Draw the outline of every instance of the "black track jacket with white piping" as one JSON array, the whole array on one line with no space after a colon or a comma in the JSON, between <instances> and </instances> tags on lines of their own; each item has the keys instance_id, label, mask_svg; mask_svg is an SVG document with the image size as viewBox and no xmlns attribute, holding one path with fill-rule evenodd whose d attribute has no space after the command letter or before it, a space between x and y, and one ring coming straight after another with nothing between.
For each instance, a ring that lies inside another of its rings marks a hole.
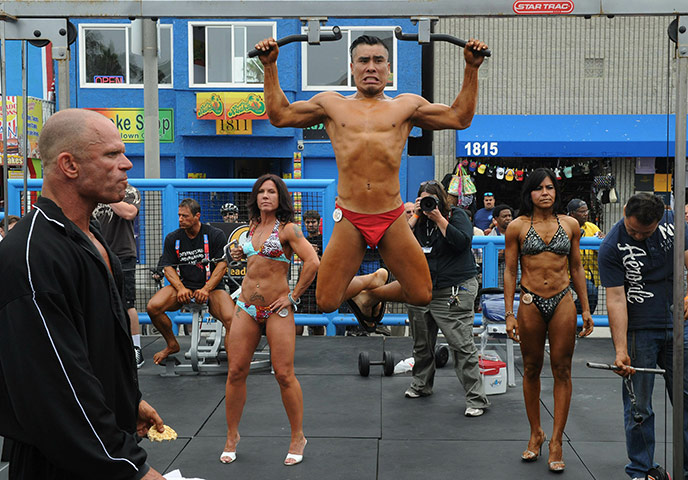
<instances>
[{"instance_id":1,"label":"black track jacket with white piping","mask_svg":"<svg viewBox=\"0 0 688 480\"><path fill-rule=\"evenodd\" d=\"M0 434L15 441L11 459L11 470L24 472L14 478L29 479L139 479L149 471L145 451L137 445L135 433L140 398L128 318L121 300L122 271L117 257L111 254L98 230L90 229L107 249L113 271L112 275L93 244L53 201L40 197L30 213L20 220L0 244L0 425Z\"/></svg>"}]
</instances>

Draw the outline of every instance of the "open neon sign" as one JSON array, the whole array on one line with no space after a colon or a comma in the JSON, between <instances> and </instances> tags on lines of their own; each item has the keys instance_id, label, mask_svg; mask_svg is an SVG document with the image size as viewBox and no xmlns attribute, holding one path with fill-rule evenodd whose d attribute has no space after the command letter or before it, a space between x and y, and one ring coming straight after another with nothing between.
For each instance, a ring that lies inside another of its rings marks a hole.
<instances>
[{"instance_id":1,"label":"open neon sign","mask_svg":"<svg viewBox=\"0 0 688 480\"><path fill-rule=\"evenodd\" d=\"M124 77L122 76L114 76L98 75L93 77L94 79L94 83L105 84L110 84L114 83L116 84L120 84L124 83Z\"/></svg>"}]
</instances>

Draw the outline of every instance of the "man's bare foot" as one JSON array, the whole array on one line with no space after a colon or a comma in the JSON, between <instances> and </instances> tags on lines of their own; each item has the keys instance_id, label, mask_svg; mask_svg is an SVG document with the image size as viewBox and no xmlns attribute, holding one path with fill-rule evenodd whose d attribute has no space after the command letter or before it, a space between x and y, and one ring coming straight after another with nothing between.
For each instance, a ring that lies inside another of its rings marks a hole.
<instances>
[{"instance_id":1,"label":"man's bare foot","mask_svg":"<svg viewBox=\"0 0 688 480\"><path fill-rule=\"evenodd\" d=\"M381 304L382 303L367 290L364 290L359 294L352 298L351 300L358 305L360 310L365 316L370 317L374 317L378 315L380 310Z\"/></svg>"},{"instance_id":2,"label":"man's bare foot","mask_svg":"<svg viewBox=\"0 0 688 480\"><path fill-rule=\"evenodd\" d=\"M366 275L369 279L368 286L357 295L352 298L351 300L358 305L362 313L367 316L372 317L376 316L379 312L379 309L374 307L380 304L380 300L373 296L369 291L382 286L386 284L389 278L389 271L384 268L379 268L376 272Z\"/></svg>"},{"instance_id":3,"label":"man's bare foot","mask_svg":"<svg viewBox=\"0 0 688 480\"><path fill-rule=\"evenodd\" d=\"M389 271L384 268L380 268L373 272L370 276L370 282L366 289L367 290L373 289L382 286L386 284L389 278Z\"/></svg>"},{"instance_id":4,"label":"man's bare foot","mask_svg":"<svg viewBox=\"0 0 688 480\"><path fill-rule=\"evenodd\" d=\"M157 365L161 364L168 356L180 352L180 347L176 340L173 344L169 345L164 349L154 354L153 362Z\"/></svg>"}]
</instances>

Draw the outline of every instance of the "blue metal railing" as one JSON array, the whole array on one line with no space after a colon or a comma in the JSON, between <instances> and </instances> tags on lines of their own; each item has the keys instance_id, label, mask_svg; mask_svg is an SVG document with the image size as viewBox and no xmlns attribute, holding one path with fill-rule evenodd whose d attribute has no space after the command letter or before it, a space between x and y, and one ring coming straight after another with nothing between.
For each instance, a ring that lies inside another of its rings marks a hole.
<instances>
[{"instance_id":1,"label":"blue metal railing","mask_svg":"<svg viewBox=\"0 0 688 480\"><path fill-rule=\"evenodd\" d=\"M162 195L162 231L163 237L178 228L178 221L177 212L179 201L178 191L211 192L223 191L240 192L250 192L256 179L129 179L130 183L141 191L160 191ZM323 197L323 205L334 207L336 192L335 179L286 179L285 182L290 191L322 193ZM8 181L8 214L21 215L21 195L23 191L23 180L12 179ZM329 240L334 224L332 217L328 215L323 215L323 237L324 245ZM42 184L42 179L30 179L27 184L28 191L40 191Z\"/></svg>"},{"instance_id":2,"label":"blue metal railing","mask_svg":"<svg viewBox=\"0 0 688 480\"><path fill-rule=\"evenodd\" d=\"M177 213L180 192L216 192L220 191L243 192L250 192L256 179L130 179L130 183L142 191L161 191L161 222L162 238L179 227ZM331 179L287 179L285 182L290 191L309 192L322 194L323 216L323 246L327 245L335 222L328 213L334 209L336 193L335 181ZM499 280L499 250L504 248L504 236L475 236L472 243L473 248L482 250L482 287L501 287ZM353 325L358 324L352 314L341 314L336 311L328 314L297 314L295 318L297 325L324 325L328 335L334 335L337 325ZM8 214L21 215L21 196L23 189L23 180L9 179L8 184ZM383 323L389 325L404 325L407 319L405 314L386 314ZM191 323L191 314L170 314L176 333L180 324ZM602 239L590 237L581 239L581 248L585 249L598 250ZM30 179L27 184L30 191L39 191L42 184L41 179ZM596 326L608 326L607 315L593 315ZM144 250L140 252L140 263L154 264ZM139 315L141 323L150 323L148 316L142 311ZM476 313L474 323L479 326L483 320L481 314ZM582 325L580 317L577 322Z\"/></svg>"}]
</instances>

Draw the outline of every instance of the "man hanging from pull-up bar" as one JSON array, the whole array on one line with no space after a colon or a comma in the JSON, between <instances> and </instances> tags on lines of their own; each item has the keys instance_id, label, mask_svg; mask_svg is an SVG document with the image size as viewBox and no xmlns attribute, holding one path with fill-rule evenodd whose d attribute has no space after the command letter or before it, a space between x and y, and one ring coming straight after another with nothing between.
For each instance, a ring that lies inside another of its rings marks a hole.
<instances>
[{"instance_id":1,"label":"man hanging from pull-up bar","mask_svg":"<svg viewBox=\"0 0 688 480\"><path fill-rule=\"evenodd\" d=\"M401 94L393 98L383 93L390 70L388 49L379 37L363 35L352 41L350 67L357 89L355 94L347 97L332 91L319 93L309 100L290 103L280 87L276 63L279 50L276 40L268 38L255 45L265 69L264 89L267 112L272 124L279 127L306 127L323 123L333 146L339 173L337 204L333 216L336 223L320 264L316 292L317 303L324 312L331 312L347 299L360 323L369 331L374 331L376 323L382 319L386 300L426 306L432 298L432 283L424 253L408 227L400 192L399 173L402 151L413 126L431 130L468 128L476 110L478 90L478 69L484 57L476 52L488 49L483 42L471 39L464 50L466 65L461 91L451 106L433 104L416 94ZM377 246L381 256L398 281L387 283L389 274L384 268L367 275L355 276L366 250L366 244L373 248Z\"/></svg>"}]
</instances>

